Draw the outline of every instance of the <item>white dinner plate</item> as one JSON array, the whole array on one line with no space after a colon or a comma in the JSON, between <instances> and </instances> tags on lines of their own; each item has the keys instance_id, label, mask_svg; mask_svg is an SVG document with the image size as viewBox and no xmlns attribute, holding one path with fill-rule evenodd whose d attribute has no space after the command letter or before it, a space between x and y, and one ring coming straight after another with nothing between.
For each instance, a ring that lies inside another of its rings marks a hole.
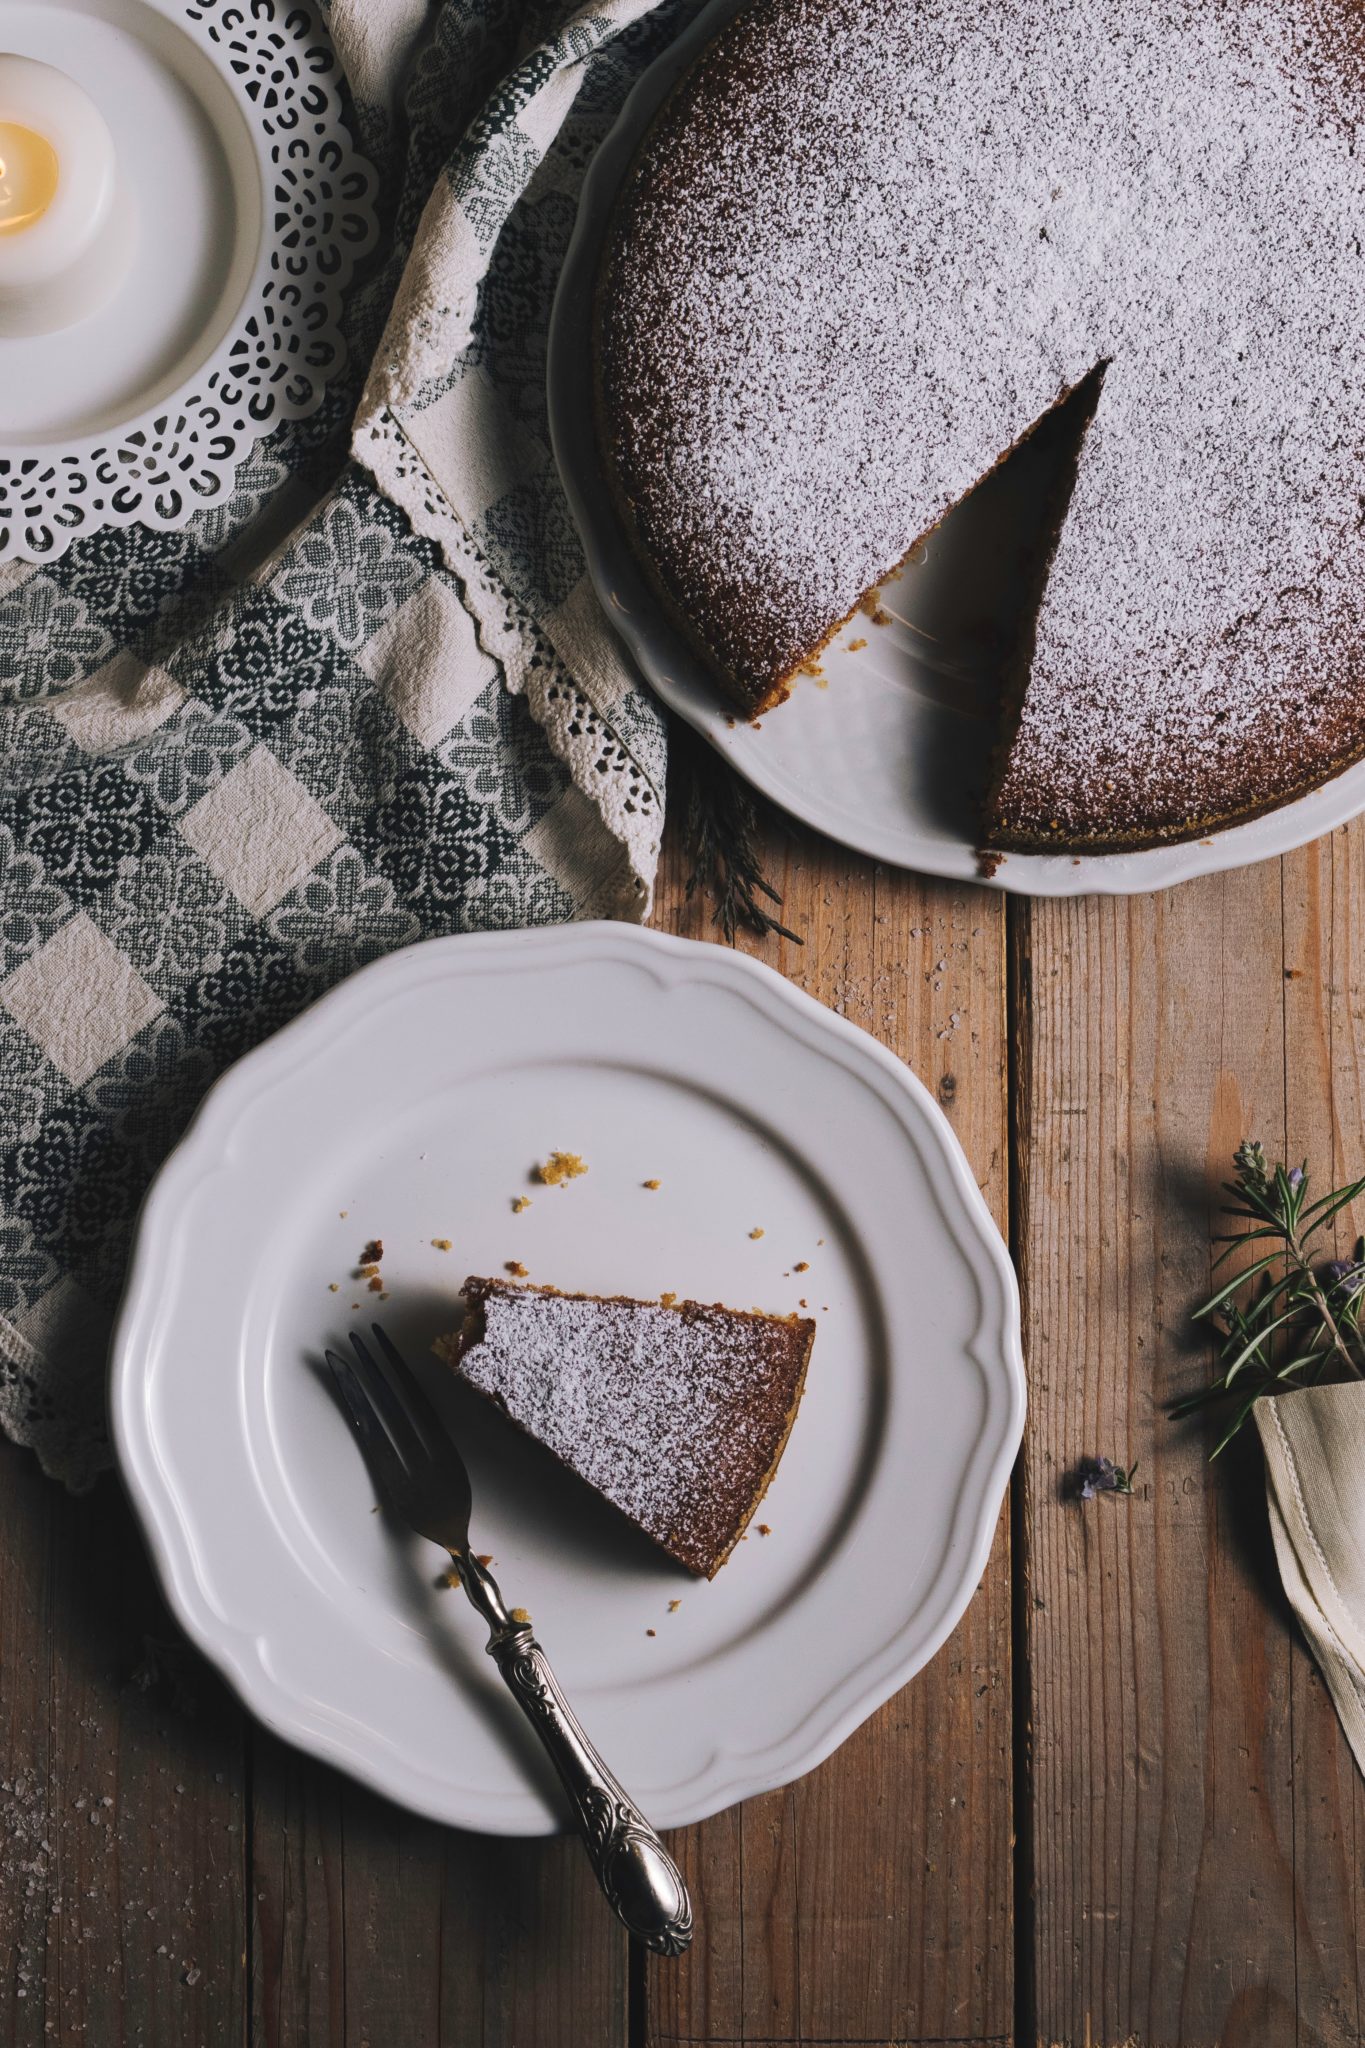
<instances>
[{"instance_id":1,"label":"white dinner plate","mask_svg":"<svg viewBox=\"0 0 1365 2048\"><path fill-rule=\"evenodd\" d=\"M373 1511L376 1497L322 1365L322 1351L379 1314L449 1417L473 1475L475 1547L492 1554L505 1597L526 1607L588 1730L657 1825L683 1824L809 1770L921 1667L957 1622L982 1572L1023 1421L1024 1393L1016 1287L1004 1247L946 1119L913 1075L873 1039L744 956L614 923L429 941L367 967L246 1058L218 1083L148 1194L114 1344L111 1406L117 1456L175 1613L256 1714L277 1732L426 1815L499 1834L544 1833L561 1815L542 1760L483 1650L484 1629L462 1596L437 1586L443 1555ZM695 1580L448 1375L429 1347L456 1324L460 1282L514 1260L559 1287L651 1297L663 1292L785 1311L807 1300L818 1325L807 1390L761 1520L711 1584ZM536 1185L532 1168L555 1149L579 1152L589 1171L561 1189ZM383 1239L384 1302L351 1277L369 1238Z\"/></svg>"},{"instance_id":2,"label":"white dinner plate","mask_svg":"<svg viewBox=\"0 0 1365 2048\"><path fill-rule=\"evenodd\" d=\"M875 627L861 613L820 657L821 677L800 677L789 701L753 725L727 707L696 653L663 615L620 525L600 465L595 436L592 378L593 297L600 254L616 193L649 121L678 76L739 2L714 0L640 80L590 167L557 294L550 334L547 394L555 455L598 596L645 676L660 696L759 790L799 819L851 848L894 864L955 879L985 879L1007 890L1042 896L1138 893L1287 852L1365 811L1365 761L1276 812L1200 840L1136 852L1085 857L1010 854L990 877L982 877L974 838L996 730L1001 630L1019 617L1019 558L1036 535L1048 491L1047 445L1024 449L945 521L917 561L881 587L889 623Z\"/></svg>"}]
</instances>

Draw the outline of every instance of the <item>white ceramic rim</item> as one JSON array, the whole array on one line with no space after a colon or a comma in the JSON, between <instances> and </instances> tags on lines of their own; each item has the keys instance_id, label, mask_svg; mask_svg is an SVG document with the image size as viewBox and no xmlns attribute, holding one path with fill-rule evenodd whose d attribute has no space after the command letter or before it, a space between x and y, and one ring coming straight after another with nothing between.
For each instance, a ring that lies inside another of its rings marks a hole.
<instances>
[{"instance_id":1,"label":"white ceramic rim","mask_svg":"<svg viewBox=\"0 0 1365 2048\"><path fill-rule=\"evenodd\" d=\"M547 361L547 397L553 451L597 596L645 678L664 702L767 798L798 819L852 850L891 864L1023 895L1062 898L1145 893L1290 852L1365 812L1365 759L1318 788L1264 816L1195 840L1130 852L1083 856L1010 853L986 876L973 843L926 836L859 813L856 803L826 804L821 788L789 783L756 748L736 748L732 708L725 706L699 657L665 617L622 529L597 460L593 428L591 311L598 256L616 193L648 121L678 76L744 0L712 0L637 82L589 166L553 306Z\"/></svg>"},{"instance_id":2,"label":"white ceramic rim","mask_svg":"<svg viewBox=\"0 0 1365 2048\"><path fill-rule=\"evenodd\" d=\"M249 275L214 344L171 390L123 418L89 432L54 436L0 435L0 470L30 468L55 479L49 505L54 530L49 544L37 548L26 539L24 521L15 515L7 541L0 526L0 563L10 559L43 564L59 558L74 541L104 529L141 525L162 531L182 528L200 511L229 498L236 472L257 444L283 420L309 418L321 405L329 381L345 367L346 347L337 331L343 300L358 264L374 247L378 234L375 169L355 146L343 114L335 57L328 75L309 77L307 90L321 102L344 173L357 185L348 210L363 223L363 233L349 245L339 239L326 248L334 267L326 293L327 323L312 337L333 351L327 368L294 373L295 392L285 379L254 395L250 431L234 434L225 419L215 431L223 452L202 459L202 473L183 491L181 508L169 514L159 509L155 490L141 495L125 509L111 505L87 519L72 518L72 501L62 503L56 479L72 472L80 478L110 451L156 441L159 425L203 404L226 373L262 299L273 268L270 217L275 170L263 120L219 41L218 7L227 0L138 0L138 4L182 33L217 74L234 105L256 170L260 209L256 250ZM311 0L291 0L288 24L297 40L303 29L331 45L325 20ZM231 9L233 30L247 37L266 32L274 23L273 10Z\"/></svg>"},{"instance_id":3,"label":"white ceramic rim","mask_svg":"<svg viewBox=\"0 0 1365 2048\"><path fill-rule=\"evenodd\" d=\"M395 1754L378 1759L360 1741L343 1739L333 1721L309 1717L308 1703L281 1686L269 1668L269 1639L218 1616L197 1570L195 1540L157 1455L146 1412L146 1362L171 1293L169 1220L191 1189L227 1168L226 1153L238 1103L289 1070L313 1066L352 1013L392 985L415 984L462 958L478 969L515 948L522 968L530 947L553 959L641 956L692 981L709 974L818 1053L860 1071L937 1151L959 1215L942 1217L976 1286L980 1310L972 1346L985 1382L985 1424L968 1476L978 1484L975 1500L959 1496L954 1525L965 1533L956 1570L947 1555L910 1612L853 1670L838 1677L798 1725L756 1752L715 1749L702 1771L651 1806L659 1826L685 1825L750 1796L782 1786L815 1767L923 1667L957 1625L984 1571L1024 1422L1026 1400L1018 1289L1012 1264L962 1149L939 1105L909 1069L869 1034L832 1012L761 963L722 947L608 921L429 940L377 961L349 978L236 1064L211 1088L184 1137L166 1160L144 1201L110 1356L110 1417L117 1466L142 1527L166 1599L181 1626L264 1726L399 1803L440 1821L505 1835L542 1833L544 1824L507 1809L502 1796L440 1785Z\"/></svg>"}]
</instances>

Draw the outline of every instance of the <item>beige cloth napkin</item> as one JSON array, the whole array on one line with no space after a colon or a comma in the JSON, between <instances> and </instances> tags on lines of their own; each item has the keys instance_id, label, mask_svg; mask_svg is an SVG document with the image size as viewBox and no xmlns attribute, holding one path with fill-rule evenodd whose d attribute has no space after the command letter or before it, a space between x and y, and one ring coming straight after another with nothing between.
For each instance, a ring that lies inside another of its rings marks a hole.
<instances>
[{"instance_id":1,"label":"beige cloth napkin","mask_svg":"<svg viewBox=\"0 0 1365 2048\"><path fill-rule=\"evenodd\" d=\"M1360 1768L1365 1774L1365 1382L1310 1388L1258 1401L1254 1410L1265 1454L1270 1522L1284 1586L1324 1676Z\"/></svg>"}]
</instances>

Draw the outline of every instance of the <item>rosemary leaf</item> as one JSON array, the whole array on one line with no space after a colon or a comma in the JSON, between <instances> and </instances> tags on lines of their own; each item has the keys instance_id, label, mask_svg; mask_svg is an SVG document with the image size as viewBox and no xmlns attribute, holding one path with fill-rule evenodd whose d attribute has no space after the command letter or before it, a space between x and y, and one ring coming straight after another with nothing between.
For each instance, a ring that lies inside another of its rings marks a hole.
<instances>
[{"instance_id":1,"label":"rosemary leaf","mask_svg":"<svg viewBox=\"0 0 1365 2048\"><path fill-rule=\"evenodd\" d=\"M1213 1242L1224 1244L1225 1248L1215 1259L1213 1263L1214 1271L1238 1248L1256 1240L1281 1234L1275 1226L1266 1225L1255 1230L1237 1233L1221 1233L1214 1237Z\"/></svg>"},{"instance_id":2,"label":"rosemary leaf","mask_svg":"<svg viewBox=\"0 0 1365 2048\"><path fill-rule=\"evenodd\" d=\"M1217 1458L1232 1441L1249 1417L1260 1394L1259 1391L1245 1399L1237 1409L1233 1420L1227 1428L1210 1454L1210 1461Z\"/></svg>"},{"instance_id":3,"label":"rosemary leaf","mask_svg":"<svg viewBox=\"0 0 1365 2048\"><path fill-rule=\"evenodd\" d=\"M1306 1238L1332 1221L1338 1213L1356 1200L1365 1188L1365 1179L1333 1193L1314 1207L1318 1212L1303 1234Z\"/></svg>"},{"instance_id":4,"label":"rosemary leaf","mask_svg":"<svg viewBox=\"0 0 1365 2048\"><path fill-rule=\"evenodd\" d=\"M1275 1379L1282 1381L1305 1369L1308 1365L1316 1363L1320 1365L1326 1362L1330 1356L1330 1350L1315 1348L1288 1360L1276 1370Z\"/></svg>"},{"instance_id":5,"label":"rosemary leaf","mask_svg":"<svg viewBox=\"0 0 1365 2048\"><path fill-rule=\"evenodd\" d=\"M1226 1367L1223 1377L1224 1386L1229 1385L1234 1377L1248 1360L1267 1343L1275 1330L1294 1320L1302 1311L1296 1306L1260 1329Z\"/></svg>"},{"instance_id":6,"label":"rosemary leaf","mask_svg":"<svg viewBox=\"0 0 1365 2048\"><path fill-rule=\"evenodd\" d=\"M1256 1274L1272 1265L1281 1254L1271 1253L1263 1256L1228 1282L1204 1304L1192 1311L1193 1319L1200 1320L1209 1315L1231 1296L1248 1280Z\"/></svg>"},{"instance_id":7,"label":"rosemary leaf","mask_svg":"<svg viewBox=\"0 0 1365 2048\"><path fill-rule=\"evenodd\" d=\"M1221 1378L1200 1389L1169 1404L1167 1412L1175 1420L1186 1419L1219 1401L1227 1398L1227 1391Z\"/></svg>"}]
</instances>

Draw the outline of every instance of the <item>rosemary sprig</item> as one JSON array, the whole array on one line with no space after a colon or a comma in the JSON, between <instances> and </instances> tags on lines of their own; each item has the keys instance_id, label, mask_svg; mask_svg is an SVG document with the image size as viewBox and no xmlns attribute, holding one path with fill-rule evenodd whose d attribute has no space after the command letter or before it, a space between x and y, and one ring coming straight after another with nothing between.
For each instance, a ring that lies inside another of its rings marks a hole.
<instances>
[{"instance_id":1,"label":"rosemary sprig","mask_svg":"<svg viewBox=\"0 0 1365 2048\"><path fill-rule=\"evenodd\" d=\"M1189 1415L1212 1404L1231 1403L1230 1418L1211 1456L1217 1457L1247 1421L1258 1398L1333 1379L1365 1377L1365 1338L1360 1325L1365 1306L1365 1239L1358 1240L1353 1259L1319 1261L1319 1234L1365 1190L1365 1177L1310 1202L1308 1166L1270 1168L1261 1144L1245 1140L1234 1155L1235 1179L1224 1184L1226 1214L1252 1226L1219 1234L1214 1241L1223 1245L1214 1267L1253 1242L1270 1245L1193 1312L1195 1321L1209 1321L1218 1338L1218 1371L1208 1385L1172 1405L1172 1416Z\"/></svg>"},{"instance_id":2,"label":"rosemary sprig","mask_svg":"<svg viewBox=\"0 0 1365 2048\"><path fill-rule=\"evenodd\" d=\"M700 889L714 897L713 921L731 943L741 925L759 937L778 935L801 945L804 941L763 907L765 902L781 910L782 897L764 875L759 848L759 811L753 791L715 751L703 743L677 719L670 722L670 752L683 792L685 842L692 862L685 886L688 900Z\"/></svg>"}]
</instances>

